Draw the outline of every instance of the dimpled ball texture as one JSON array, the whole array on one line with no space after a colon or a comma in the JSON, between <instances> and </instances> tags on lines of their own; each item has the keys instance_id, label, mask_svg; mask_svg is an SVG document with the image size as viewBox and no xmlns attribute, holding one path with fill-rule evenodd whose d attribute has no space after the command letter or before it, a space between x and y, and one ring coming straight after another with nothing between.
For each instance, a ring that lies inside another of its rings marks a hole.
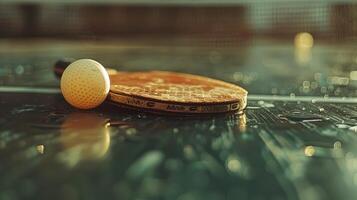
<instances>
[{"instance_id":1,"label":"dimpled ball texture","mask_svg":"<svg viewBox=\"0 0 357 200\"><path fill-rule=\"evenodd\" d=\"M73 106L80 109L89 109L94 108L100 105L106 98L109 92L110 87L110 83L109 76L104 67L99 63L93 60L89 59L81 59L72 63L67 67L63 73L61 80L61 90L64 97L67 102Z\"/></svg>"}]
</instances>

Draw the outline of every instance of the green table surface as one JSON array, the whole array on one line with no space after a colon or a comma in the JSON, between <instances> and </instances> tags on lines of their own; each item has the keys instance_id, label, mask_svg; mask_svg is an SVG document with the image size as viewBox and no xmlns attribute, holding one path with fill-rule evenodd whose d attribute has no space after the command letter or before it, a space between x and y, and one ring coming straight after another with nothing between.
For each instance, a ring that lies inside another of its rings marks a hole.
<instances>
[{"instance_id":1,"label":"green table surface","mask_svg":"<svg viewBox=\"0 0 357 200\"><path fill-rule=\"evenodd\" d=\"M29 199L175 199L183 200L210 199L273 199L277 200L292 199L356 199L357 175L357 98L357 78L354 73L357 69L357 55L355 46L349 45L316 44L309 52L301 52L288 42L259 41L235 47L215 48L207 46L154 45L116 41L64 41L56 40L21 41L1 40L0 48L0 199L8 200ZM59 81L54 75L52 66L56 60L64 57L96 59L105 66L125 71L168 70L202 75L241 85L249 91L248 106L244 114L233 114L189 117L160 115L122 109L108 103L89 111L77 110L66 103L58 89Z\"/></svg>"}]
</instances>

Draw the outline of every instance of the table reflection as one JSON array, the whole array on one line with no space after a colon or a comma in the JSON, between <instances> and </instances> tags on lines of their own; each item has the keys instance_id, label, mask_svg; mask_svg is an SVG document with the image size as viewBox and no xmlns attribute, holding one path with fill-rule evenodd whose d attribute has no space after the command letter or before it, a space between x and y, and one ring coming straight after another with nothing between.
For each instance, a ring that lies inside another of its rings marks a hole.
<instances>
[{"instance_id":1,"label":"table reflection","mask_svg":"<svg viewBox=\"0 0 357 200\"><path fill-rule=\"evenodd\" d=\"M107 118L102 117L95 113L79 112L69 114L65 119L61 127L59 139L61 145L63 149L58 155L58 159L66 164L71 167L77 165L80 161L89 160L96 160L100 159L104 157L108 151L110 144L110 132L108 127L109 123Z\"/></svg>"}]
</instances>

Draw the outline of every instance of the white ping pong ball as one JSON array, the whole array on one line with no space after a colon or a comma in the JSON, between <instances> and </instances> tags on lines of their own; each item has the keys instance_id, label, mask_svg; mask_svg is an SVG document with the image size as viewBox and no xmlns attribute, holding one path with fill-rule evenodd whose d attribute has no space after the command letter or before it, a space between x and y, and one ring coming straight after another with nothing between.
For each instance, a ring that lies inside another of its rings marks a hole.
<instances>
[{"instance_id":1,"label":"white ping pong ball","mask_svg":"<svg viewBox=\"0 0 357 200\"><path fill-rule=\"evenodd\" d=\"M109 92L110 88L110 81L109 76L107 72L103 66L99 63L93 60L89 59L80 59L70 64L65 70L62 75L61 80L61 90L64 97L67 102L73 106L77 108L84 109L89 109L94 108L100 105L106 98Z\"/></svg>"}]
</instances>

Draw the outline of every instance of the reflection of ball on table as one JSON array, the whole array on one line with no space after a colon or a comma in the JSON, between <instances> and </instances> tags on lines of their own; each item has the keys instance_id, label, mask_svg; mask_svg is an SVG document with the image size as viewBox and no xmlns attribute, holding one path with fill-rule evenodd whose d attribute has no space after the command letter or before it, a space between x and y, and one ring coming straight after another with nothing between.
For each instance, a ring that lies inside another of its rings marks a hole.
<instances>
[{"instance_id":1,"label":"reflection of ball on table","mask_svg":"<svg viewBox=\"0 0 357 200\"><path fill-rule=\"evenodd\" d=\"M109 92L110 87L110 83L109 76L104 67L99 63L93 60L89 59L81 59L72 63L67 67L62 76L61 81L61 90L64 97L68 103L75 107L82 109L90 109L95 107L101 104L106 98Z\"/></svg>"},{"instance_id":2,"label":"reflection of ball on table","mask_svg":"<svg viewBox=\"0 0 357 200\"><path fill-rule=\"evenodd\" d=\"M108 120L93 113L72 113L66 117L61 127L61 133L59 139L60 143L62 144L63 150L60 154L60 158L64 161L71 165L74 165L83 160L96 160L102 158L107 152L109 148L110 144L110 139L109 130L107 126Z\"/></svg>"}]
</instances>

